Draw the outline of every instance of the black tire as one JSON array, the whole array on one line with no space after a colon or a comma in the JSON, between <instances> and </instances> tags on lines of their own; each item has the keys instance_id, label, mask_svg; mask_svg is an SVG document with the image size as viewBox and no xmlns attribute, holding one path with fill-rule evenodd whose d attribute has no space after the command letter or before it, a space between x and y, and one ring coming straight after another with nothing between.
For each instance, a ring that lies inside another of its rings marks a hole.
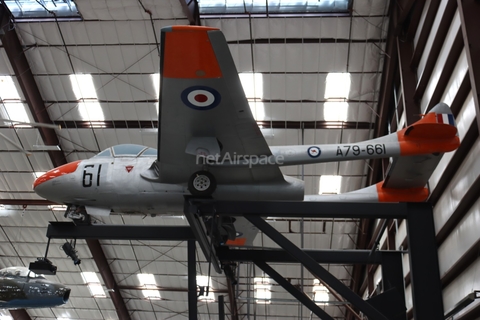
<instances>
[{"instance_id":1,"label":"black tire","mask_svg":"<svg viewBox=\"0 0 480 320\"><path fill-rule=\"evenodd\" d=\"M193 174L190 178L188 184L188 189L193 196L199 196L204 197L212 195L216 188L216 181L214 177L210 172L206 171L198 171Z\"/></svg>"}]
</instances>

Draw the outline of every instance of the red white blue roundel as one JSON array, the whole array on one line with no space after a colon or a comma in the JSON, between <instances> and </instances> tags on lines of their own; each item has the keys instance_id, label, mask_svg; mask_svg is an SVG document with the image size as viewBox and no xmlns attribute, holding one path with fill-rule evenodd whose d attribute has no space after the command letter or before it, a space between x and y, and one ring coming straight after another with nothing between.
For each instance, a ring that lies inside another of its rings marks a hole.
<instances>
[{"instance_id":1,"label":"red white blue roundel","mask_svg":"<svg viewBox=\"0 0 480 320\"><path fill-rule=\"evenodd\" d=\"M194 86L186 89L181 93L181 98L185 105L191 108L198 110L208 110L213 108L217 106L221 101L221 97L219 93L214 89L209 87L203 86Z\"/></svg>"},{"instance_id":2,"label":"red white blue roundel","mask_svg":"<svg viewBox=\"0 0 480 320\"><path fill-rule=\"evenodd\" d=\"M315 158L319 157L321 153L321 151L319 147L313 146L309 148L308 148L307 152L310 157Z\"/></svg>"}]
</instances>

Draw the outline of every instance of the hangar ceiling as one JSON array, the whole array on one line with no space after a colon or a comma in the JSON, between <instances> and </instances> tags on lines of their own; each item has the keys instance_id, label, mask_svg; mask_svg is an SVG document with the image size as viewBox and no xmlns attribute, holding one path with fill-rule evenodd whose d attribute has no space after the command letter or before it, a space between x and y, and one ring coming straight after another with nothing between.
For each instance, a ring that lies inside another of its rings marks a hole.
<instances>
[{"instance_id":1,"label":"hangar ceiling","mask_svg":"<svg viewBox=\"0 0 480 320\"><path fill-rule=\"evenodd\" d=\"M139 0L109 1L77 0L76 5L81 17L42 14L48 19L40 21L26 14L11 21L4 10L0 68L1 82L8 85L1 93L0 118L25 122L42 121L58 125L61 129L41 129L4 122L0 129L0 133L29 152L29 157L4 139L0 139L0 199L5 204L0 207L0 267L27 265L44 254L47 240L45 233L49 221L65 221L62 210L34 200L41 200L31 189L36 176L64 162L88 158L113 145L124 143L135 143L155 148L157 144L159 69L158 39L160 27L194 23L220 28L224 32L238 70L241 74L253 113L269 145L349 143L372 138L381 113L379 101L389 22L389 2L380 0L355 0L348 3L348 14L312 12L308 1L291 12L268 12L243 10L227 11L229 1L222 4L224 10L214 14L211 7L198 19L183 1ZM52 240L48 256L59 267L55 279L72 288L69 304L53 309L16 310L10 315L17 319L116 319L123 317L121 309L113 301L120 298L130 319L187 319L187 243L177 241L128 241L124 240L76 241L81 264L76 266L59 248L65 241ZM269 303L257 303L254 290L255 278L263 278L263 272L252 264L244 263L238 266L239 285L233 289L240 319L250 315L259 319L310 319L310 311L303 307L282 288L272 281ZM318 249L346 249L356 247L360 221L338 219L268 219L272 225L300 247ZM325 185L320 185L321 177L336 176L337 189L322 192L346 192L365 186L372 168L367 161L353 161L281 168L284 173L305 180L306 194L318 194ZM97 220L98 224L188 225L182 216L145 216L113 215ZM297 264L273 264L275 270L313 296L314 277ZM201 251L197 251L197 274L205 276L211 273L211 286L215 300L220 295L229 296L229 285L224 275L214 274ZM98 248L102 249L118 290L112 293L93 255ZM96 272L106 297L94 297L79 272ZM354 271L351 265L325 265L328 270L347 285L352 285ZM330 303L322 307L336 319L346 319L347 309L344 302L329 294ZM350 74L335 87L350 87L346 95L326 92L328 73ZM218 303L203 300L198 305L200 319L218 318ZM145 286L137 274L153 274L160 297L145 297ZM22 69L8 36L17 38L27 63L26 69ZM268 237L260 234L254 244L266 247L277 247ZM29 87L26 70L32 73L39 96ZM44 145L58 145L62 151L45 150ZM343 1L328 1L341 7ZM227 301L227 310L233 305Z\"/></svg>"}]
</instances>

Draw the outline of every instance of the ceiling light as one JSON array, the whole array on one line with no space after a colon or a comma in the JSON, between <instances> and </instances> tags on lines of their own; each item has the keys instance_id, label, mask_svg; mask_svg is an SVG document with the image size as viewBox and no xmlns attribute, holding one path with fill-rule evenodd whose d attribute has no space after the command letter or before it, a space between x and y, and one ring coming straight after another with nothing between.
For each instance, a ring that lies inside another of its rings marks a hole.
<instances>
[{"instance_id":1,"label":"ceiling light","mask_svg":"<svg viewBox=\"0 0 480 320\"><path fill-rule=\"evenodd\" d=\"M33 145L33 149L35 150L46 151L60 151L61 149L59 145Z\"/></svg>"}]
</instances>

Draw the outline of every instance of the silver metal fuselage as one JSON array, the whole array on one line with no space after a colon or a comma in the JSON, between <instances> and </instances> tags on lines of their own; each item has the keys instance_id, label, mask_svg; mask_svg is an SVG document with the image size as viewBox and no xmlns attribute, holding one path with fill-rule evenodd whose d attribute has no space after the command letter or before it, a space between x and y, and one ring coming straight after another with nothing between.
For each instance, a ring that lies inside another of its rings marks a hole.
<instances>
[{"instance_id":1,"label":"silver metal fuselage","mask_svg":"<svg viewBox=\"0 0 480 320\"><path fill-rule=\"evenodd\" d=\"M75 171L62 175L41 183L35 187L35 192L45 198L58 203L82 205L87 207L106 208L123 213L162 214L177 214L183 212L184 195L190 195L186 184L166 184L155 181L152 165L156 158L152 157L107 157L93 157L95 158L80 161ZM279 183L252 185L218 185L215 194L216 198L224 200L302 200L304 191L303 186L303 181L286 176L286 182Z\"/></svg>"}]
</instances>

